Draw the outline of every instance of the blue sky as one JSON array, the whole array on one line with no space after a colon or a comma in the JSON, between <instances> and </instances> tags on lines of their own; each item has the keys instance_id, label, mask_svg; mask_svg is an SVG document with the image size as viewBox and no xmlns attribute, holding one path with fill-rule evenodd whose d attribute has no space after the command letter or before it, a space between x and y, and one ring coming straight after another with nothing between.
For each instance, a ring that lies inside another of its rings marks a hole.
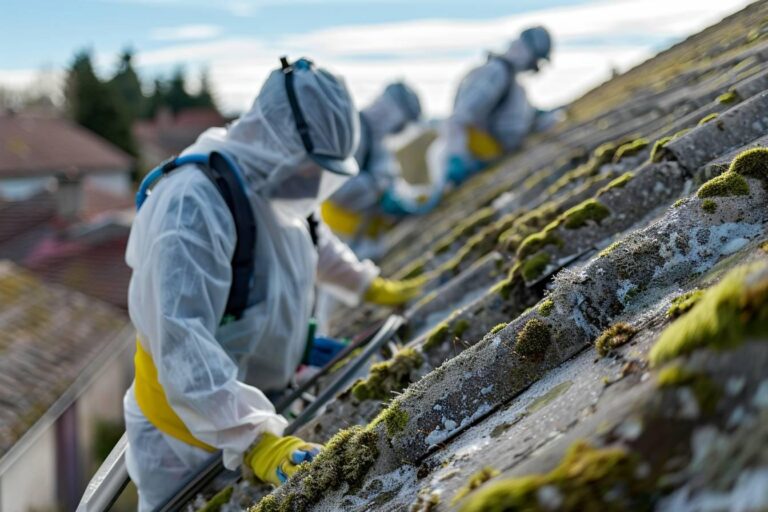
<instances>
[{"instance_id":1,"label":"blue sky","mask_svg":"<svg viewBox=\"0 0 768 512\"><path fill-rule=\"evenodd\" d=\"M556 38L556 54L551 66L537 76L525 78L533 101L548 107L568 101L607 76L612 68L624 69L689 34L746 5L746 0L707 1L703 0L479 0L468 1L423 0L4 0L0 37L0 86L25 89L45 76L54 83L77 49L89 47L95 51L100 71L109 74L119 50L129 44L138 51L138 66L147 79L182 65L195 76L203 68L209 69L219 102L229 111L245 109L280 54L312 56L315 60L345 75L359 103L367 102L391 79L406 79L420 91L430 115L445 115L449 109L454 88L462 73L481 60L485 50L502 50L509 39L527 24L544 23ZM41 76L41 67L50 70Z\"/></svg>"}]
</instances>

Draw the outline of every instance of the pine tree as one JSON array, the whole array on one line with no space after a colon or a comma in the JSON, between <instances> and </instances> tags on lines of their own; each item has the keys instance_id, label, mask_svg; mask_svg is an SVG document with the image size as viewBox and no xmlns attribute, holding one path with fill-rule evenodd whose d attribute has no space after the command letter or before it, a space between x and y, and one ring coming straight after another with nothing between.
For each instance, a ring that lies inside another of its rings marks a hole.
<instances>
[{"instance_id":1,"label":"pine tree","mask_svg":"<svg viewBox=\"0 0 768 512\"><path fill-rule=\"evenodd\" d=\"M186 81L183 69L177 68L169 81L165 98L165 103L171 110L175 114L186 108L196 106L196 98L189 94L186 88Z\"/></svg>"},{"instance_id":2,"label":"pine tree","mask_svg":"<svg viewBox=\"0 0 768 512\"><path fill-rule=\"evenodd\" d=\"M142 91L140 79L133 66L132 62L134 54L130 48L126 48L119 56L117 71L109 83L110 86L121 99L125 106L132 121L141 116L145 109L146 99Z\"/></svg>"},{"instance_id":3,"label":"pine tree","mask_svg":"<svg viewBox=\"0 0 768 512\"><path fill-rule=\"evenodd\" d=\"M197 106L206 107L217 109L216 103L213 94L210 84L209 74L206 69L201 72L200 85L200 90L195 99Z\"/></svg>"},{"instance_id":4,"label":"pine tree","mask_svg":"<svg viewBox=\"0 0 768 512\"><path fill-rule=\"evenodd\" d=\"M93 68L91 56L89 51L80 51L75 57L67 75L65 97L67 110L71 118L76 122L106 139L130 154L137 155L136 145L131 132L131 118L124 103L120 97L113 89L99 79Z\"/></svg>"}]
</instances>

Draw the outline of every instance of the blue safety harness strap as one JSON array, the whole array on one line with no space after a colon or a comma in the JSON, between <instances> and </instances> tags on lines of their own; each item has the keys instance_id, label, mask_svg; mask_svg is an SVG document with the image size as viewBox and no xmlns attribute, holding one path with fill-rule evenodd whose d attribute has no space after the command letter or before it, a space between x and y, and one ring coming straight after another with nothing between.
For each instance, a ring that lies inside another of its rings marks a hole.
<instances>
[{"instance_id":1,"label":"blue safety harness strap","mask_svg":"<svg viewBox=\"0 0 768 512\"><path fill-rule=\"evenodd\" d=\"M223 152L213 151L208 155L196 154L170 158L148 173L140 185L136 198L137 211L150 195L149 190L154 182L179 167L189 164L196 164L216 187L227 205L234 219L236 232L236 244L232 259L232 283L222 323L240 319L247 306L253 276L255 259L256 225L252 207L246 192L245 182L235 162Z\"/></svg>"}]
</instances>

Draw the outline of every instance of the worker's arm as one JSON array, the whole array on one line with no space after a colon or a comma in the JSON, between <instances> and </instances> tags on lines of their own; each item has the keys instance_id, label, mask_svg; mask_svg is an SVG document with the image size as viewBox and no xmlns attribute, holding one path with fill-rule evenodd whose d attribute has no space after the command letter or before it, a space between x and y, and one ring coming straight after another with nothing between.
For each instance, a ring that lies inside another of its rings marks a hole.
<instances>
[{"instance_id":1,"label":"worker's arm","mask_svg":"<svg viewBox=\"0 0 768 512\"><path fill-rule=\"evenodd\" d=\"M317 227L318 243L317 247L318 255L317 279L338 298L350 306L357 305L373 281L379 274L379 269L371 260L360 261L351 249L336 237L323 222L319 222Z\"/></svg>"},{"instance_id":2,"label":"worker's arm","mask_svg":"<svg viewBox=\"0 0 768 512\"><path fill-rule=\"evenodd\" d=\"M238 381L236 366L215 338L215 333L222 317L231 284L231 256L234 249L234 223L225 204L213 186L207 181L201 184L181 182L182 190L176 190L172 198L158 197L153 213L151 228L144 238L149 246L135 256L143 261L131 265L134 269L131 297L140 303L131 302L131 316L150 352L158 372L158 379L172 408L198 440L224 451L224 465L231 469L236 468L244 453L260 433L268 432L280 435L286 425L285 419L275 413L273 406L260 390Z\"/></svg>"},{"instance_id":3,"label":"worker's arm","mask_svg":"<svg viewBox=\"0 0 768 512\"><path fill-rule=\"evenodd\" d=\"M391 188L395 180L400 174L400 166L392 153L379 141L368 141L370 148L368 155L361 164L365 163L367 167L360 170L359 174L349 180L332 196L332 200L345 208L355 212L365 212L376 208L383 193Z\"/></svg>"}]
</instances>

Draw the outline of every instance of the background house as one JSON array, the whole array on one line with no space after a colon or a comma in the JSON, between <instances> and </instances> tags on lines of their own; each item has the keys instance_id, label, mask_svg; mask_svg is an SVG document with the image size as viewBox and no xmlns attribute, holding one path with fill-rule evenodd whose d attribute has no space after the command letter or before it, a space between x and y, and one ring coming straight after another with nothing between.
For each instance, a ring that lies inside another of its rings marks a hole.
<instances>
[{"instance_id":1,"label":"background house","mask_svg":"<svg viewBox=\"0 0 768 512\"><path fill-rule=\"evenodd\" d=\"M93 186L116 195L125 195L131 192L131 172L133 161L129 155L93 133L67 120L56 117L45 117L7 113L0 116L0 197L9 200L25 199L47 188L56 187L64 206L77 206L79 200L77 196L84 186Z\"/></svg>"},{"instance_id":2,"label":"background house","mask_svg":"<svg viewBox=\"0 0 768 512\"><path fill-rule=\"evenodd\" d=\"M148 167L152 167L171 156L179 154L182 150L194 142L202 132L211 127L224 126L228 120L214 107L190 107L179 110L175 115L170 108L160 108L153 119L142 119L135 122L133 126L133 134L137 143L142 162Z\"/></svg>"},{"instance_id":3,"label":"background house","mask_svg":"<svg viewBox=\"0 0 768 512\"><path fill-rule=\"evenodd\" d=\"M9 261L0 261L0 412L0 510L7 512L35 510L74 510L85 485L100 459L112 445L114 435L122 430L122 395L132 379L133 330L125 314L113 306L60 286L47 283Z\"/></svg>"},{"instance_id":4,"label":"background house","mask_svg":"<svg viewBox=\"0 0 768 512\"><path fill-rule=\"evenodd\" d=\"M61 284L125 309L130 272L123 260L133 211L131 172L133 161L129 156L108 142L86 130L63 119L6 115L0 117L0 257L11 260L50 282Z\"/></svg>"}]
</instances>

